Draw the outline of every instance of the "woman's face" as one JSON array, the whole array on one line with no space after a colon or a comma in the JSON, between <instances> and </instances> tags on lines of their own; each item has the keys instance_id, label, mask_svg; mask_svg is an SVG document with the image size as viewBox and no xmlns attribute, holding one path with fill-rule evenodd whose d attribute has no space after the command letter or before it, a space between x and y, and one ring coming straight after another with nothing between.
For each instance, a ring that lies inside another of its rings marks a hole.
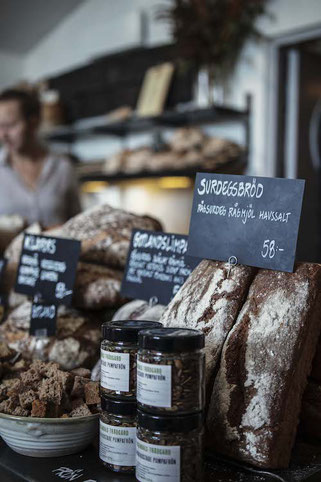
<instances>
[{"instance_id":1,"label":"woman's face","mask_svg":"<svg viewBox=\"0 0 321 482\"><path fill-rule=\"evenodd\" d=\"M20 107L19 101L15 100L0 101L0 141L10 152L22 152L29 143L34 140L35 132L35 125L34 121L25 119Z\"/></svg>"}]
</instances>

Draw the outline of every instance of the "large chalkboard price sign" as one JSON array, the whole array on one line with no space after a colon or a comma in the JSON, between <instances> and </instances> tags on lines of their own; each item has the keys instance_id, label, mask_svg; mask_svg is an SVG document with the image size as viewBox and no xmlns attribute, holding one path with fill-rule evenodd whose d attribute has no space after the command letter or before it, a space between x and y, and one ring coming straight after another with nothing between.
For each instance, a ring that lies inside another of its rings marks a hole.
<instances>
[{"instance_id":1,"label":"large chalkboard price sign","mask_svg":"<svg viewBox=\"0 0 321 482\"><path fill-rule=\"evenodd\" d=\"M305 181L300 180L198 173L196 179L189 236L188 254L204 258L225 261L231 259L235 262L252 266L290 272L293 272Z\"/></svg>"},{"instance_id":2,"label":"large chalkboard price sign","mask_svg":"<svg viewBox=\"0 0 321 482\"><path fill-rule=\"evenodd\" d=\"M199 264L200 260L187 255L188 240L186 236L177 234L157 232L142 230L133 230L129 252L121 289L121 294L127 297L157 302L161 304L168 304L193 270Z\"/></svg>"},{"instance_id":3,"label":"large chalkboard price sign","mask_svg":"<svg viewBox=\"0 0 321 482\"><path fill-rule=\"evenodd\" d=\"M39 235L25 234L16 280L15 289L16 292L36 297L48 303L70 305L72 298L73 288L75 280L77 264L80 252L80 242L75 240L63 239L44 236Z\"/></svg>"}]
</instances>

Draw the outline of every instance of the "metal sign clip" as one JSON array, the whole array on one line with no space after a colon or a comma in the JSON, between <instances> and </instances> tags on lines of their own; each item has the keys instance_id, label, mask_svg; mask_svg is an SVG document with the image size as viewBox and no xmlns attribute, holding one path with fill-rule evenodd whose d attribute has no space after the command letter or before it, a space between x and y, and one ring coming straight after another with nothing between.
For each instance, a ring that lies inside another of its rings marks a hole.
<instances>
[{"instance_id":1,"label":"metal sign clip","mask_svg":"<svg viewBox=\"0 0 321 482\"><path fill-rule=\"evenodd\" d=\"M156 305L158 304L158 298L155 296L154 296L150 298L148 303L150 308L151 308Z\"/></svg>"},{"instance_id":2,"label":"metal sign clip","mask_svg":"<svg viewBox=\"0 0 321 482\"><path fill-rule=\"evenodd\" d=\"M236 256L230 256L228 260L229 269L228 270L228 278L230 275L230 271L231 273L232 268L238 264L238 260Z\"/></svg>"}]
</instances>

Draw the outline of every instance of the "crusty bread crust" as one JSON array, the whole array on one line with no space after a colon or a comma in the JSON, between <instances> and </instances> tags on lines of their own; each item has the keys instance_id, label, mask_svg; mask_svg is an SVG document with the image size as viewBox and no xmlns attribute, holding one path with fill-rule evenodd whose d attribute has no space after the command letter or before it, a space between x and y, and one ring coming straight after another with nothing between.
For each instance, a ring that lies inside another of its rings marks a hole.
<instances>
[{"instance_id":1,"label":"crusty bread crust","mask_svg":"<svg viewBox=\"0 0 321 482\"><path fill-rule=\"evenodd\" d=\"M230 270L230 266L226 263L215 261L203 260L192 273L170 303L159 321L166 327L184 327L198 329L204 332L205 336L206 370L206 378L207 392L211 392L211 384L219 359L224 342L235 321L242 306L255 273L256 269L247 266L237 265Z\"/></svg>"},{"instance_id":2,"label":"crusty bread crust","mask_svg":"<svg viewBox=\"0 0 321 482\"><path fill-rule=\"evenodd\" d=\"M159 321L165 310L165 306L158 304L150 306L148 302L141 300L136 299L127 303L117 310L113 317L113 321L124 320L138 320Z\"/></svg>"},{"instance_id":3,"label":"crusty bread crust","mask_svg":"<svg viewBox=\"0 0 321 482\"><path fill-rule=\"evenodd\" d=\"M121 282L123 274L122 272L105 266L100 266L88 263L78 263L76 280L75 282L73 300L73 305L78 308L89 310L94 310L111 307L117 307L121 305L125 302L125 299L120 296Z\"/></svg>"},{"instance_id":4,"label":"crusty bread crust","mask_svg":"<svg viewBox=\"0 0 321 482\"><path fill-rule=\"evenodd\" d=\"M132 232L133 228L160 231L162 230L162 226L156 219L146 216L139 216L119 209L115 209L108 205L101 205L88 210L74 217L68 221L61 227L47 233L52 236L71 238L81 241L81 259L84 261L98 263L107 265L111 267L123 269L125 266Z\"/></svg>"},{"instance_id":5,"label":"crusty bread crust","mask_svg":"<svg viewBox=\"0 0 321 482\"><path fill-rule=\"evenodd\" d=\"M276 468L287 467L296 433L302 398L306 384L321 327L321 265L303 263L296 266L295 273L284 273L266 270L260 270L252 285L246 302L224 345L219 372L215 382L208 417L208 428L211 436L212 448L233 457L260 467Z\"/></svg>"}]
</instances>

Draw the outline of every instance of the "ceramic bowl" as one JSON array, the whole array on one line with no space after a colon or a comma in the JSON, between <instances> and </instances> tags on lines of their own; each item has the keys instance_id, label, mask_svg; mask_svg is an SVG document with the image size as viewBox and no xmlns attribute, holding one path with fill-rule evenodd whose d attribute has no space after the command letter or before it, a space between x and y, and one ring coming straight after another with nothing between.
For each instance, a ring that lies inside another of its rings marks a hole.
<instances>
[{"instance_id":1,"label":"ceramic bowl","mask_svg":"<svg viewBox=\"0 0 321 482\"><path fill-rule=\"evenodd\" d=\"M92 442L98 433L98 425L99 415L95 414L88 416L62 419L60 418L37 418L13 416L0 413L0 435L11 449L20 454L35 457L57 457L76 453L82 450Z\"/></svg>"}]
</instances>

